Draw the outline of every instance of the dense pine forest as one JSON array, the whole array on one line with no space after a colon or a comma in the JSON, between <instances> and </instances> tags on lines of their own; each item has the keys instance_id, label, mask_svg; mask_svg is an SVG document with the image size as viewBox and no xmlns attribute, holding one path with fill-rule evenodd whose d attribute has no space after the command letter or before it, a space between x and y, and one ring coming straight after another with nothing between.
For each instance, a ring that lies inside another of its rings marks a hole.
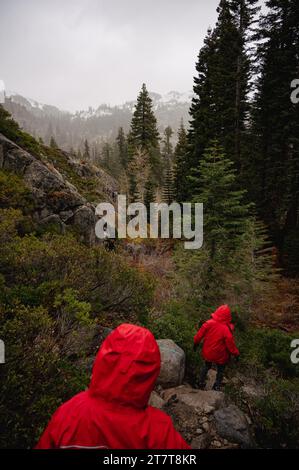
<instances>
[{"instance_id":1,"label":"dense pine forest","mask_svg":"<svg viewBox=\"0 0 299 470\"><path fill-rule=\"evenodd\" d=\"M241 354L239 363L232 363L226 373L225 395L250 417L256 448L299 448L299 368L291 360L291 342L299 336L299 104L292 100L292 82L299 77L299 5L297 0L268 0L261 10L258 0L220 0L216 25L208 31L195 63L193 96L188 121L182 119L177 130L168 125L160 133L151 97L146 84L142 84L128 131L120 126L117 136L97 144L84 135L78 136L84 144L67 152L59 148L53 134L46 142L25 132L4 106L0 106L0 338L5 341L6 363L0 365L1 388L0 407L0 447L33 447L56 407L88 385L92 360L107 331L124 322L135 323L149 328L157 338L170 338L186 352L186 381L194 387L202 359L193 349L193 338L197 328L220 305L228 303L233 311L236 338ZM115 203L116 194L126 194L129 202L180 204L187 202L204 203L204 244L200 250L185 250L181 240L126 239L101 242L94 238L94 207L101 202Z\"/></svg>"}]
</instances>

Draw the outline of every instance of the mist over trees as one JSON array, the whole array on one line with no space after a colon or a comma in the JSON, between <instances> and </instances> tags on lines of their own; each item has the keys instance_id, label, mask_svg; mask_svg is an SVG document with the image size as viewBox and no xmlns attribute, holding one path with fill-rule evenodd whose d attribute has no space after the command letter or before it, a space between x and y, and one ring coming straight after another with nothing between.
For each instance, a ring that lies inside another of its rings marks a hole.
<instances>
[{"instance_id":1,"label":"mist over trees","mask_svg":"<svg viewBox=\"0 0 299 470\"><path fill-rule=\"evenodd\" d=\"M124 322L139 324L151 330L156 338L170 338L185 351L187 380L192 394L202 359L193 349L194 326L207 320L219 305L226 303L231 306L237 342L241 352L239 365L231 364L226 370L228 381L224 391L227 398L250 417L259 448L299 447L299 367L290 361L290 343L298 334L299 289L299 105L291 101L291 82L299 76L299 0L267 0L267 10L260 11L257 0L220 0L215 27L208 29L203 45L196 58L193 97L189 104L175 99L171 105L149 91L146 84L140 84L136 102L112 108L107 105L72 115L52 107L32 104L21 97L8 98L0 110L0 336L6 340L10 359L1 369L0 424L0 447L33 447L56 406L87 387L89 380L87 371L107 330ZM204 203L204 241L200 250L186 250L181 240L132 238L95 240L95 205L107 201L116 208L117 194L125 194L129 202L143 202L148 210L150 203ZM195 421L194 435L187 436L198 439L198 425ZM209 427L212 414L209 410L205 422ZM218 447L211 432L211 446Z\"/></svg>"},{"instance_id":2,"label":"mist over trees","mask_svg":"<svg viewBox=\"0 0 299 470\"><path fill-rule=\"evenodd\" d=\"M287 264L291 270L298 268L298 259L295 252L290 252L290 245L298 245L298 196L299 180L298 145L299 107L290 102L291 82L298 74L298 7L295 1L267 1L268 10L261 15L257 0L221 0L218 9L218 19L215 27L208 30L203 46L198 56L194 81L194 95L190 110L190 117L186 130L182 120L175 139L171 126L166 126L163 132L158 132L152 101L144 84L138 97L137 104L132 120L126 148L122 129L118 138L121 146L119 154L124 169L130 161L131 197L136 193L135 174L148 173L151 184L151 189L158 200L182 202L193 199L201 183L201 164L212 142L220 145L224 156L232 162L232 169L236 174L234 186L236 190L246 190L246 201L255 204L253 211L266 223L271 238L280 250L280 261Z\"/></svg>"},{"instance_id":3,"label":"mist over trees","mask_svg":"<svg viewBox=\"0 0 299 470\"><path fill-rule=\"evenodd\" d=\"M71 115L50 106L35 107L20 96L8 98L5 105L26 129L52 147L65 147L79 160L89 160L101 166L118 179L130 199L185 202L193 199L200 176L200 164L211 143L217 141L226 157L231 161L236 172L235 188L247 191L246 200L255 204L255 212L266 224L274 244L279 248L280 262L288 264L291 270L299 269L297 251L290 246L298 246L298 214L299 158L298 153L299 107L290 101L290 84L298 75L298 6L295 1L271 0L266 2L267 10L261 11L257 0L221 0L217 10L218 17L215 27L208 30L196 62L193 94L191 106L180 101L177 93L172 92L170 101L163 103L160 95L148 92L144 83L135 103L112 108L106 105Z\"/></svg>"}]
</instances>

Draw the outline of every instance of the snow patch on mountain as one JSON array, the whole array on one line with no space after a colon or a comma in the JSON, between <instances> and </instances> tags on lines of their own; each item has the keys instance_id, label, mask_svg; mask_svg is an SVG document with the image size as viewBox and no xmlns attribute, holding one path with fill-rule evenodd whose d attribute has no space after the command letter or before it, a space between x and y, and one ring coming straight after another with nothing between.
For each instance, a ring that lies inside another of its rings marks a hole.
<instances>
[{"instance_id":1,"label":"snow patch on mountain","mask_svg":"<svg viewBox=\"0 0 299 470\"><path fill-rule=\"evenodd\" d=\"M111 106L107 104L101 104L98 108L90 107L86 110L81 110L74 113L70 113L66 111L60 111L57 107L43 104L33 99L21 96L17 93L10 91L5 91L5 97L13 102L25 107L28 111L40 111L46 114L55 114L58 112L62 112L68 114L74 119L81 119L86 120L106 116L113 116L114 112L120 110L132 112L134 111L136 105L136 101L129 101L117 106ZM191 103L192 97L192 92L181 93L177 91L171 91L164 95L153 92L149 92L153 102L154 111L163 108L170 108Z\"/></svg>"}]
</instances>

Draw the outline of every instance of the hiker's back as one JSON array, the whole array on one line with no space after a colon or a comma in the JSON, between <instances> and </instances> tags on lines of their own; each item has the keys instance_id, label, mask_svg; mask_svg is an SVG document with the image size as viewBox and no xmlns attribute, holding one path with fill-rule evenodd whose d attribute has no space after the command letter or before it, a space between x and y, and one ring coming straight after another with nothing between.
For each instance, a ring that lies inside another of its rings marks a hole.
<instances>
[{"instance_id":1,"label":"hiker's back","mask_svg":"<svg viewBox=\"0 0 299 470\"><path fill-rule=\"evenodd\" d=\"M204 340L202 352L203 356L206 361L211 362L218 364L225 364L229 359L230 355L228 350L226 346L226 342L225 340L228 334L230 333L229 328L226 324L220 322L213 319L209 319L206 323L207 328Z\"/></svg>"},{"instance_id":2,"label":"hiker's back","mask_svg":"<svg viewBox=\"0 0 299 470\"><path fill-rule=\"evenodd\" d=\"M88 390L78 394L59 408L48 425L36 448L83 448L136 449L140 448L185 449L189 447L182 437L176 431L169 416L160 411L148 406L149 399L160 371L160 353L158 345L150 330L134 325L124 324L114 330L105 340L101 346L94 362L91 380Z\"/></svg>"},{"instance_id":3,"label":"hiker's back","mask_svg":"<svg viewBox=\"0 0 299 470\"><path fill-rule=\"evenodd\" d=\"M166 414L159 410L149 406L144 409L139 409L128 406L123 406L107 402L98 398L94 398L86 391L77 395L60 407L54 415L48 427L48 431L39 442L38 448L83 449L97 449L101 448L112 449L157 449L165 447L167 443L166 437L170 430L175 433L174 437L179 442L173 441L173 447L177 444L184 445L179 436L173 429L172 421Z\"/></svg>"}]
</instances>

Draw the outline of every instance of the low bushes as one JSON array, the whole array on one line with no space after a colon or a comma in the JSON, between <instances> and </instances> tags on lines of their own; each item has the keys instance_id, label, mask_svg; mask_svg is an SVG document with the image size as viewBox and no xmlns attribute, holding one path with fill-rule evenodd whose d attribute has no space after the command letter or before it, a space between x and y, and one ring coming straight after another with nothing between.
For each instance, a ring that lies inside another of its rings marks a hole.
<instances>
[{"instance_id":1,"label":"low bushes","mask_svg":"<svg viewBox=\"0 0 299 470\"><path fill-rule=\"evenodd\" d=\"M6 344L6 364L0 367L1 390L0 405L0 447L32 447L54 410L64 401L85 388L88 383L88 376L79 364L83 364L92 345L84 344L92 341L100 323L116 326L124 321L136 322L146 317L152 303L154 283L150 275L141 273L129 266L120 254L107 252L102 246L90 248L78 242L74 237L49 234L39 237L32 233L23 234L20 230L20 225L24 217L21 211L13 208L0 209L0 337Z\"/></svg>"}]
</instances>

